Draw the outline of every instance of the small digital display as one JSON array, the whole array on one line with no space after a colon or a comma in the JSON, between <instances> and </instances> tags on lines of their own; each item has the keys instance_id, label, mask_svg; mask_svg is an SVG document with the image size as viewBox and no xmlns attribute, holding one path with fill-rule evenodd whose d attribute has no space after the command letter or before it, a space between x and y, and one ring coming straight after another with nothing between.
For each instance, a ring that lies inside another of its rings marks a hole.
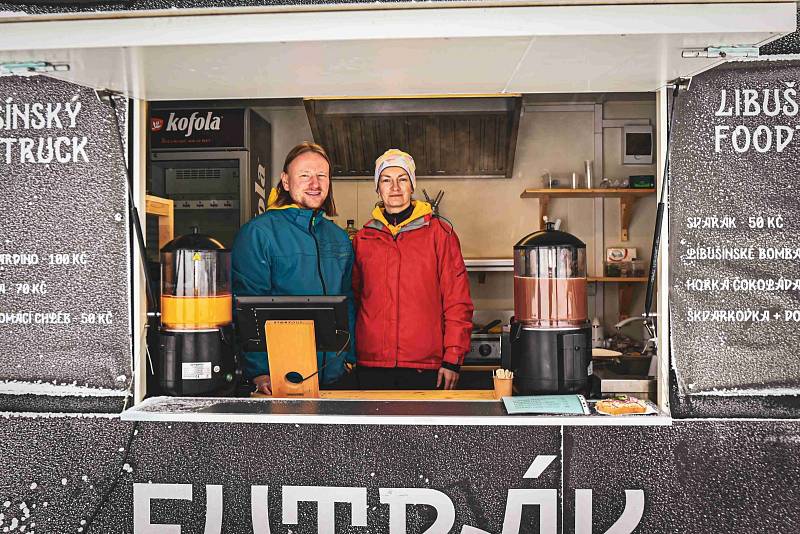
<instances>
[{"instance_id":1,"label":"small digital display","mask_svg":"<svg viewBox=\"0 0 800 534\"><path fill-rule=\"evenodd\" d=\"M627 156L639 156L643 155L650 156L652 153L652 133L636 133L628 132L626 135L625 152Z\"/></svg>"}]
</instances>

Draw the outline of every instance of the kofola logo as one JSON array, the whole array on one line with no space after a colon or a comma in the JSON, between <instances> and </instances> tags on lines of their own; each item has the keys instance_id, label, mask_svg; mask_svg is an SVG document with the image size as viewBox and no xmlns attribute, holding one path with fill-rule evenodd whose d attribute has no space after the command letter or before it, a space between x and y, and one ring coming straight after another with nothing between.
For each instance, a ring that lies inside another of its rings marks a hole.
<instances>
[{"instance_id":1,"label":"kofola logo","mask_svg":"<svg viewBox=\"0 0 800 534\"><path fill-rule=\"evenodd\" d=\"M164 121L162 118L158 117L151 117L151 122L150 126L153 133L159 132L163 129L164 125Z\"/></svg>"},{"instance_id":2,"label":"kofola logo","mask_svg":"<svg viewBox=\"0 0 800 534\"><path fill-rule=\"evenodd\" d=\"M213 114L210 110L205 116L201 115L197 112L192 112L189 117L177 117L173 111L166 122L166 132L179 132L184 133L184 137L190 137L194 132L207 131L219 131L221 124L221 117Z\"/></svg>"}]
</instances>

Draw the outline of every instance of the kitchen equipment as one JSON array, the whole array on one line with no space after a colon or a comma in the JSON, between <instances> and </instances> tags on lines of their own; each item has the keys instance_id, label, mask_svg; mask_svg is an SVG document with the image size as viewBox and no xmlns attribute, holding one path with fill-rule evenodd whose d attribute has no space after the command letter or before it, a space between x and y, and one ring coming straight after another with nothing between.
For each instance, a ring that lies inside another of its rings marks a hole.
<instances>
[{"instance_id":1,"label":"kitchen equipment","mask_svg":"<svg viewBox=\"0 0 800 534\"><path fill-rule=\"evenodd\" d=\"M425 196L426 200L431 206L434 214L438 216L438 209L442 199L444 195L444 190L440 190L437 194L434 199L431 199L425 189L422 190L424 196Z\"/></svg>"},{"instance_id":2,"label":"kitchen equipment","mask_svg":"<svg viewBox=\"0 0 800 534\"><path fill-rule=\"evenodd\" d=\"M491 330L499 325L503 322L499 319L496 319L481 327L478 327L473 330L473 333L480 334L489 334Z\"/></svg>"},{"instance_id":3,"label":"kitchen equipment","mask_svg":"<svg viewBox=\"0 0 800 534\"><path fill-rule=\"evenodd\" d=\"M190 234L195 225L225 243L232 243L239 228L251 218L264 213L271 188L270 178L276 173L272 167L271 140L271 126L253 108L196 108L188 100L185 106L174 107L154 102L150 107L149 156L147 175L147 189L151 194L174 201L174 235ZM155 218L149 218L147 226L149 257L157 261L158 249L151 244L157 242L159 226Z\"/></svg>"},{"instance_id":4,"label":"kitchen equipment","mask_svg":"<svg viewBox=\"0 0 800 534\"><path fill-rule=\"evenodd\" d=\"M199 233L195 226L192 234L181 236L167 243L161 250L161 326L159 332L159 347L156 371L161 389L170 396L218 394L221 389L232 384L235 376L235 364L233 346L231 273L231 253L217 240Z\"/></svg>"},{"instance_id":5,"label":"kitchen equipment","mask_svg":"<svg viewBox=\"0 0 800 534\"><path fill-rule=\"evenodd\" d=\"M554 179L550 171L546 170L545 171L542 175L543 183L549 188L553 188L553 187L558 185L558 181Z\"/></svg>"},{"instance_id":6,"label":"kitchen equipment","mask_svg":"<svg viewBox=\"0 0 800 534\"><path fill-rule=\"evenodd\" d=\"M584 163L585 187L588 189L592 189L593 185L593 160L585 160Z\"/></svg>"},{"instance_id":7,"label":"kitchen equipment","mask_svg":"<svg viewBox=\"0 0 800 534\"><path fill-rule=\"evenodd\" d=\"M591 341L591 345L593 349L602 347L604 343L604 330L602 325L596 316L591 322L592 334Z\"/></svg>"},{"instance_id":8,"label":"kitchen equipment","mask_svg":"<svg viewBox=\"0 0 800 534\"><path fill-rule=\"evenodd\" d=\"M464 365L474 364L491 365L500 364L502 352L502 334L476 333L471 334L470 351L464 355Z\"/></svg>"},{"instance_id":9,"label":"kitchen equipment","mask_svg":"<svg viewBox=\"0 0 800 534\"><path fill-rule=\"evenodd\" d=\"M623 164L628 165L651 165L653 162L653 126L649 125L625 125L623 128Z\"/></svg>"},{"instance_id":10,"label":"kitchen equipment","mask_svg":"<svg viewBox=\"0 0 800 534\"><path fill-rule=\"evenodd\" d=\"M632 188L651 188L649 189L655 188L655 179L654 175L631 175L629 178L629 187Z\"/></svg>"},{"instance_id":11,"label":"kitchen equipment","mask_svg":"<svg viewBox=\"0 0 800 534\"><path fill-rule=\"evenodd\" d=\"M632 395L641 399L645 399L656 402L656 380L638 376L633 376L617 373L609 369L599 368L596 372L596 377L599 383L599 392L600 396L604 397L623 394L628 395Z\"/></svg>"},{"instance_id":12,"label":"kitchen equipment","mask_svg":"<svg viewBox=\"0 0 800 534\"><path fill-rule=\"evenodd\" d=\"M590 366L591 328L588 318L586 259L586 245L572 234L555 230L553 223L547 222L544 230L529 234L514 246L514 300L515 316L510 329L510 354L504 356L504 366L515 370L515 386L521 395L549 393L574 393L587 389Z\"/></svg>"}]
</instances>

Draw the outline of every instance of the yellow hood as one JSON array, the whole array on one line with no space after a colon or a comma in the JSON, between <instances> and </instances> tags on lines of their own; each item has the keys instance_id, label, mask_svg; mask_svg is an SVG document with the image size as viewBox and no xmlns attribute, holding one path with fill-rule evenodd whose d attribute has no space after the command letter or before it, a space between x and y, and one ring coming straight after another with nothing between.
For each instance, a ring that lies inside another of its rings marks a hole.
<instances>
[{"instance_id":1,"label":"yellow hood","mask_svg":"<svg viewBox=\"0 0 800 534\"><path fill-rule=\"evenodd\" d=\"M422 201L412 201L414 208L410 217L396 226L389 224L384 215L382 207L375 207L372 213L372 217L384 225L393 235L397 235L403 227L424 216L433 213L433 211L429 203Z\"/></svg>"},{"instance_id":2,"label":"yellow hood","mask_svg":"<svg viewBox=\"0 0 800 534\"><path fill-rule=\"evenodd\" d=\"M277 202L278 196L278 192L277 188L272 188L270 192L269 197L267 203L267 210L279 210L293 208L300 208L300 206L294 203L286 205L280 206L276 206L274 202Z\"/></svg>"}]
</instances>

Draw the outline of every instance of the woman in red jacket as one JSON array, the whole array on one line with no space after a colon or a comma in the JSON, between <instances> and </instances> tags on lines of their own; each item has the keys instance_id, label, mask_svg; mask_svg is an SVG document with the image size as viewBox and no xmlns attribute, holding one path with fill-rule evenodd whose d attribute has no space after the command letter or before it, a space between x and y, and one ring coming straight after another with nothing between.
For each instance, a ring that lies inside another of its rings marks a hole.
<instances>
[{"instance_id":1,"label":"woman in red jacket","mask_svg":"<svg viewBox=\"0 0 800 534\"><path fill-rule=\"evenodd\" d=\"M375 185L382 202L372 213L372 219L358 232L353 241L355 256L353 271L353 288L357 306L356 339L358 375L362 389L412 389L455 388L464 354L469 350L473 305L470 297L468 278L457 235L449 223L433 215L430 204L411 199L415 186L415 165L411 155L392 148L376 160Z\"/></svg>"}]
</instances>

